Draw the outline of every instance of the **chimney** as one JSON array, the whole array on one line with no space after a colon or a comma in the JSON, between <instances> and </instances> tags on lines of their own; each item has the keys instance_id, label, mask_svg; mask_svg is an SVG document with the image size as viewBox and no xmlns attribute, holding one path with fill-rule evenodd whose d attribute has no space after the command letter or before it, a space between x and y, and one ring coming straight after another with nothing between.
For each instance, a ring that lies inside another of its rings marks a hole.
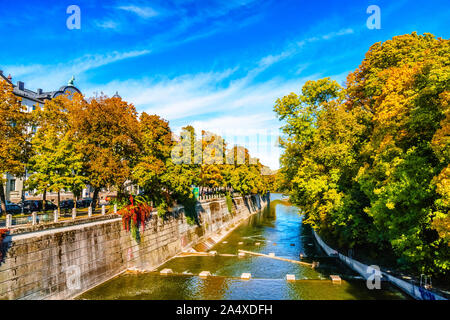
<instances>
[{"instance_id":1,"label":"chimney","mask_svg":"<svg viewBox=\"0 0 450 320\"><path fill-rule=\"evenodd\" d=\"M43 90L39 88L38 90L37 88L37 94L40 95L42 94Z\"/></svg>"},{"instance_id":2,"label":"chimney","mask_svg":"<svg viewBox=\"0 0 450 320\"><path fill-rule=\"evenodd\" d=\"M7 78L10 82L12 81L12 77L10 73Z\"/></svg>"},{"instance_id":3,"label":"chimney","mask_svg":"<svg viewBox=\"0 0 450 320\"><path fill-rule=\"evenodd\" d=\"M24 82L20 81L18 81L17 84L18 89L23 91L24 89Z\"/></svg>"}]
</instances>

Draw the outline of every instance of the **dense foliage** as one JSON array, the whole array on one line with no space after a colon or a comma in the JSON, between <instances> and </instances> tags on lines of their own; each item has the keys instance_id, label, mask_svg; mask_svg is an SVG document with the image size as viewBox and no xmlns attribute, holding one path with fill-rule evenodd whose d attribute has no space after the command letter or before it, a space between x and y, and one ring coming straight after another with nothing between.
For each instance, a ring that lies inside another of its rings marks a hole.
<instances>
[{"instance_id":1,"label":"dense foliage","mask_svg":"<svg viewBox=\"0 0 450 320\"><path fill-rule=\"evenodd\" d=\"M12 85L1 80L0 95L1 135L5 137L6 144L1 143L0 158L0 177L7 173L23 176L27 167L30 176L26 182L27 188L43 194L45 199L46 192L72 191L75 199L87 184L94 189L92 205L95 209L100 190L107 188L117 191L115 202L120 209L125 207L127 218L140 210L128 201L130 192L127 187L132 186L150 204L156 208L160 216L164 216L175 203L183 204L189 221L197 222L195 207L196 203L192 189L195 185L209 192L235 191L244 194L265 194L269 189L262 173L263 167L258 159L251 158L247 149L238 146L228 149L224 139L212 133L203 131L198 138L192 125L183 128L179 137L174 135L167 121L156 115L149 115L144 112L138 117L135 107L117 96L110 98L103 95L88 99L78 93L46 100L44 107L38 105L32 113L26 112L12 91ZM5 208L4 189L0 188L1 203Z\"/></svg>"},{"instance_id":2,"label":"dense foliage","mask_svg":"<svg viewBox=\"0 0 450 320\"><path fill-rule=\"evenodd\" d=\"M28 162L28 168L29 172L33 172L27 182L29 188L34 189L45 195L47 191L59 192L64 189L69 190L73 190L75 194L79 194L84 186L85 178L81 175L82 165L82 154L77 152L74 141L73 129L69 120L71 113L65 112L71 102L64 96L60 96L46 103L45 108L38 108L33 114L35 123L40 125L31 139L32 150L32 154ZM60 197L58 197L57 203L59 208Z\"/></svg>"},{"instance_id":3,"label":"dense foliage","mask_svg":"<svg viewBox=\"0 0 450 320\"><path fill-rule=\"evenodd\" d=\"M299 206L306 215L306 221L328 239L343 248L363 247L380 253L389 253L397 257L398 266L421 272L444 275L450 272L449 212L450 197L450 40L436 39L432 34L418 35L414 33L396 37L391 40L373 45L358 69L348 75L345 88L328 78L305 83L300 96L294 93L277 100L275 110L281 120L285 121L283 128L285 136L281 141L284 151L280 173L284 190L290 190L291 201Z\"/></svg>"},{"instance_id":4,"label":"dense foliage","mask_svg":"<svg viewBox=\"0 0 450 320\"><path fill-rule=\"evenodd\" d=\"M29 113L26 113L26 107L22 106L21 101L13 92L13 86L2 79L0 79L0 135L1 139L0 148L0 186L5 183L4 175L7 173L18 176L25 175L25 164L29 155L30 145L29 141L30 133L27 127L31 122L31 117ZM0 188L0 203L2 212L6 212L6 205L5 192L4 188Z\"/></svg>"}]
</instances>

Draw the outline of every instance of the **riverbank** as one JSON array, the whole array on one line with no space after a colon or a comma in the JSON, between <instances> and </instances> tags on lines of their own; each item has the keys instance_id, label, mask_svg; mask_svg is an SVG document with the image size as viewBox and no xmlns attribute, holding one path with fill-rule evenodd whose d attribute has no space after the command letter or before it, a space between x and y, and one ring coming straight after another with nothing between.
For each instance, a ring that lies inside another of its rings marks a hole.
<instances>
[{"instance_id":1,"label":"riverbank","mask_svg":"<svg viewBox=\"0 0 450 320\"><path fill-rule=\"evenodd\" d=\"M439 294L418 286L413 283L397 278L385 271L380 270L381 279L385 279L396 286L411 297L418 300L447 300L446 298ZM342 254L327 245L318 235L313 229L312 232L317 242L328 256L337 257L350 268L359 274L365 279L373 279L374 272L372 266L367 265Z\"/></svg>"},{"instance_id":2,"label":"riverbank","mask_svg":"<svg viewBox=\"0 0 450 320\"><path fill-rule=\"evenodd\" d=\"M131 268L150 270L183 251L231 226L239 221L264 208L268 203L268 197L249 196L233 198L234 214L229 213L225 198L199 202L196 209L199 217L199 225L189 225L184 214L184 209L180 206L168 219L160 219L155 212L141 233L139 242L132 238L130 233L123 229L121 218L117 218L31 233L8 236L3 243L4 259L0 266L0 299L66 299L71 298Z\"/></svg>"},{"instance_id":3,"label":"riverbank","mask_svg":"<svg viewBox=\"0 0 450 320\"><path fill-rule=\"evenodd\" d=\"M303 217L298 214L298 209L281 200L281 195L271 194L270 206L260 212L251 215L231 232L206 252L180 255L171 259L151 272L139 273L126 273L112 279L81 295L76 299L123 300L133 299L152 300L180 300L203 299L226 300L230 299L249 300L267 299L306 300L375 300L408 299L405 295L387 283L383 283L382 290L368 290L365 281L350 269L333 258L327 258L315 243L310 228L302 223ZM298 263L300 252L304 255L302 262L319 261L319 267L313 268L308 264L293 263L294 259ZM342 280L339 285L331 282L330 275L340 275ZM172 274L159 274L163 269L172 269ZM251 275L249 280L240 279L245 272ZM287 281L287 275L295 275L295 281ZM250 254L238 255L242 251L258 253L257 255ZM281 259L271 259L266 256L276 257Z\"/></svg>"}]
</instances>

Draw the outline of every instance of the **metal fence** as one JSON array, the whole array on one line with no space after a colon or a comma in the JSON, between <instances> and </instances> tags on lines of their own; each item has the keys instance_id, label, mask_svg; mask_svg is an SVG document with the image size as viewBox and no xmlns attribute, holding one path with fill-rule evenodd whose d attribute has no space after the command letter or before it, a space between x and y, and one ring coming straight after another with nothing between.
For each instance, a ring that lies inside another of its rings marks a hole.
<instances>
[{"instance_id":1,"label":"metal fence","mask_svg":"<svg viewBox=\"0 0 450 320\"><path fill-rule=\"evenodd\" d=\"M209 194L201 194L198 196L198 200L200 201L212 199L219 199L224 197L227 195L224 193L213 193ZM235 192L231 193L232 198L233 197L237 197L241 196L239 193Z\"/></svg>"},{"instance_id":2,"label":"metal fence","mask_svg":"<svg viewBox=\"0 0 450 320\"><path fill-rule=\"evenodd\" d=\"M381 271L382 276L412 297L419 300L447 300L446 298L436 293L426 289L422 287L417 286L413 283L403 280L393 276L386 272ZM317 234L313 229L313 234L316 240L323 250L329 255L338 255L339 259L345 263L349 267L353 270L357 272L365 279L367 279L372 274L367 271L369 266L358 261L348 257L338 252L327 245Z\"/></svg>"},{"instance_id":3,"label":"metal fence","mask_svg":"<svg viewBox=\"0 0 450 320\"><path fill-rule=\"evenodd\" d=\"M28 225L33 225L50 223L73 220L114 213L117 213L117 206L109 206L103 205L95 210L90 208L72 209L61 209L59 215L57 214L57 210L51 211L47 211L42 213L38 212L34 212L31 214L21 215L23 214L13 215L9 214L4 217L0 218L0 228L9 228L20 227Z\"/></svg>"}]
</instances>

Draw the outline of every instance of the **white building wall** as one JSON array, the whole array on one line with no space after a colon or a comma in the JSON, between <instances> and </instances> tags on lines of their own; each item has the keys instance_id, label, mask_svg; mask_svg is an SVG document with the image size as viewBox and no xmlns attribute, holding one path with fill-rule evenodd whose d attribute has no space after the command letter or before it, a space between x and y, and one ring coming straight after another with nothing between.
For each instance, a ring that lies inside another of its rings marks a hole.
<instances>
[{"instance_id":1,"label":"white building wall","mask_svg":"<svg viewBox=\"0 0 450 320\"><path fill-rule=\"evenodd\" d=\"M10 174L6 174L6 183L5 190L6 200L13 202L20 202L22 199L22 191L24 188L24 181L23 177L16 177ZM36 107L36 105L40 105L42 108L42 104L38 104L38 103L30 99L21 97L22 101L22 105L27 107L26 112L32 112ZM11 190L11 180L15 180L15 186L14 190ZM28 197L28 192L26 192L24 197ZM29 128L30 132L33 128Z\"/></svg>"}]
</instances>

